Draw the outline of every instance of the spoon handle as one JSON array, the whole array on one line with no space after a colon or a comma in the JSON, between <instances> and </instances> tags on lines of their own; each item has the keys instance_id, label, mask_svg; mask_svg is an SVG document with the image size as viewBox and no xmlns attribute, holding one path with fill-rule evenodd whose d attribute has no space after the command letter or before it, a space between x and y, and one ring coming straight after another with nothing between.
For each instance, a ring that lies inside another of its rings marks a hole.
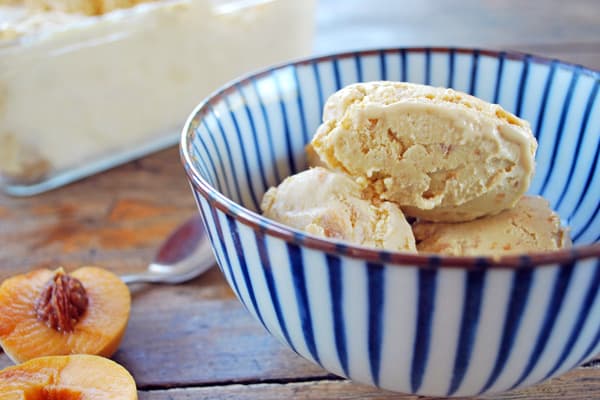
<instances>
[{"instance_id":1,"label":"spoon handle","mask_svg":"<svg viewBox=\"0 0 600 400\"><path fill-rule=\"evenodd\" d=\"M165 266L158 264L151 264L148 271L120 276L121 280L126 284L145 283L159 283L176 284L188 281L202 274L216 264L210 252L200 263L194 263L193 268L187 268L186 272L175 274L169 274L168 271L171 266ZM159 272L164 269L166 273Z\"/></svg>"}]
</instances>

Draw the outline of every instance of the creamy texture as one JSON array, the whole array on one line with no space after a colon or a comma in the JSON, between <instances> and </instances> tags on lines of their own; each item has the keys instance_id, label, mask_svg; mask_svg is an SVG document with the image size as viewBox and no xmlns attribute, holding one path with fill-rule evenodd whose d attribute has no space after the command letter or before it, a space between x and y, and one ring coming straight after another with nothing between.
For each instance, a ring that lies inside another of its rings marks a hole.
<instances>
[{"instance_id":1,"label":"creamy texture","mask_svg":"<svg viewBox=\"0 0 600 400\"><path fill-rule=\"evenodd\" d=\"M351 85L337 92L328 99L324 108L323 121L311 143L317 156L310 160L319 160L329 168L345 172L370 188L372 196L398 203L406 214L430 221L464 221L495 214L513 206L527 189L534 171L534 157L537 144L528 123L505 111L499 106L454 90L400 82L372 82Z\"/></svg>"},{"instance_id":2,"label":"creamy texture","mask_svg":"<svg viewBox=\"0 0 600 400\"><path fill-rule=\"evenodd\" d=\"M31 14L6 6L1 9L15 11L11 18L5 17L0 28L6 38L0 44L0 177L17 182L34 182L56 173L86 165L91 161L111 159L115 154L137 148L141 145L177 135L189 113L198 102L221 84L253 69L310 53L312 43L312 2L285 0L251 2L249 7L216 7L210 0L175 0L148 3L98 16L87 16L54 12Z\"/></svg>"},{"instance_id":3,"label":"creamy texture","mask_svg":"<svg viewBox=\"0 0 600 400\"><path fill-rule=\"evenodd\" d=\"M61 30L78 23L84 23L90 20L86 16L78 14L72 14L61 12L35 12L21 4L10 6L0 6L0 50L3 46L1 45L9 46L6 41L15 40L21 38L26 41L28 37L39 36Z\"/></svg>"},{"instance_id":4,"label":"creamy texture","mask_svg":"<svg viewBox=\"0 0 600 400\"><path fill-rule=\"evenodd\" d=\"M523 196L513 209L507 210L499 214L461 223L444 223L418 222L413 225L414 232L419 252L425 252L438 253L459 256L469 256L488 255L497 256L511 254L555 250L571 246L571 241L567 230L561 226L559 216L551 210L546 200L537 196Z\"/></svg>"},{"instance_id":5,"label":"creamy texture","mask_svg":"<svg viewBox=\"0 0 600 400\"><path fill-rule=\"evenodd\" d=\"M264 215L276 221L321 237L343 240L359 245L398 251L416 252L414 237L410 227L399 207L393 203L384 201L373 204L369 199L363 198L361 186L343 173L333 172L320 167L316 167L286 178L278 187L269 189L264 195L261 206Z\"/></svg>"},{"instance_id":6,"label":"creamy texture","mask_svg":"<svg viewBox=\"0 0 600 400\"><path fill-rule=\"evenodd\" d=\"M52 11L59 11L67 13L76 13L86 15L99 15L107 13L119 8L128 8L140 3L152 1L155 0L25 0L25 3L28 8L33 10Z\"/></svg>"}]
</instances>

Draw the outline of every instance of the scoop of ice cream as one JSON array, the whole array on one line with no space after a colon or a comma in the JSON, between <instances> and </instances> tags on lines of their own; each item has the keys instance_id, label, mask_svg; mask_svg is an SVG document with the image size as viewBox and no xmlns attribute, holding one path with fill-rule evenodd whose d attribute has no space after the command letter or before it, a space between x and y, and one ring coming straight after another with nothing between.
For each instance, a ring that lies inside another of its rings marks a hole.
<instances>
[{"instance_id":1,"label":"scoop of ice cream","mask_svg":"<svg viewBox=\"0 0 600 400\"><path fill-rule=\"evenodd\" d=\"M513 209L507 210L499 214L461 223L446 223L418 222L413 225L413 229L417 242L417 249L421 252L428 252L462 256L485 255L499 255L554 250L571 246L571 241L567 230L561 226L559 216L550 209L547 200L537 196L523 196Z\"/></svg>"},{"instance_id":2,"label":"scoop of ice cream","mask_svg":"<svg viewBox=\"0 0 600 400\"><path fill-rule=\"evenodd\" d=\"M465 221L493 214L512 207L528 188L534 171L534 156L537 145L528 123L505 111L499 106L454 90L400 82L371 82L351 85L332 95L325 104L322 123L311 143L320 160L329 168L345 172L369 186L374 196L398 203L406 214L432 221Z\"/></svg>"},{"instance_id":3,"label":"scoop of ice cream","mask_svg":"<svg viewBox=\"0 0 600 400\"><path fill-rule=\"evenodd\" d=\"M383 201L372 203L367 199L363 199L361 186L349 177L341 173L330 171L319 166L286 178L278 187L269 189L264 195L261 206L265 216L281 223L321 237L343 240L359 245L387 249L387 250L416 252L414 237L410 226L407 222L401 209L394 203Z\"/></svg>"},{"instance_id":4,"label":"scoop of ice cream","mask_svg":"<svg viewBox=\"0 0 600 400\"><path fill-rule=\"evenodd\" d=\"M117 9L125 8L129 8L141 3L153 1L155 0L23 0L28 9L40 11L54 11L87 15L100 15L108 13Z\"/></svg>"}]
</instances>

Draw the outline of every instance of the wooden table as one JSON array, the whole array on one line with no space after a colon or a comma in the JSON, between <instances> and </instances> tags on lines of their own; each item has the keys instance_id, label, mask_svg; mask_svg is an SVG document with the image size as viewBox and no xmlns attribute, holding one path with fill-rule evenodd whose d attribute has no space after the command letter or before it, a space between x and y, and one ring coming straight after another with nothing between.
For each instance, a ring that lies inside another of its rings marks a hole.
<instances>
[{"instance_id":1,"label":"wooden table","mask_svg":"<svg viewBox=\"0 0 600 400\"><path fill-rule=\"evenodd\" d=\"M271 338L236 300L217 269L213 268L209 273L189 283L176 286L144 285L133 287L133 309L126 336L114 359L125 366L136 377L141 399L264 399L287 398L325 399L410 399L414 397L389 393L345 381L303 360ZM43 195L22 199L0 196L0 279L35 268L63 266L69 270L84 264L95 264L120 273L143 270L161 241L175 227L196 212L194 203L175 147L164 151ZM600 69L600 1L521 0L437 0L418 2L383 0L322 0L318 6L316 53L376 46L431 45L475 46L526 51L567 60ZM494 399L600 399L600 359L547 383L529 389L490 397ZM0 355L0 368L11 364L6 355Z\"/></svg>"}]
</instances>

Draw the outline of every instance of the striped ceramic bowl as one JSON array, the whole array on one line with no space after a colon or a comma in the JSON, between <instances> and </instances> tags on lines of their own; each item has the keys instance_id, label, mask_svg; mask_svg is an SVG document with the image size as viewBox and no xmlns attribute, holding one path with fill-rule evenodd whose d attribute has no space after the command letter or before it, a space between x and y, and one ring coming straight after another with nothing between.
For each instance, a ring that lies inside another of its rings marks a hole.
<instances>
[{"instance_id":1,"label":"striped ceramic bowl","mask_svg":"<svg viewBox=\"0 0 600 400\"><path fill-rule=\"evenodd\" d=\"M182 158L221 270L243 305L270 333L305 358L338 375L394 391L428 395L461 396L503 391L530 385L566 371L592 358L600 349L600 97L598 93L600 73L576 66L531 56L480 50L435 48L370 50L310 59L269 69L229 84L198 106L184 128L181 145ZM536 176L529 191L543 195L571 228L575 247L569 250L498 258L413 255L369 249L313 237L262 217L257 210L264 190L306 167L304 147L318 126L324 102L332 92L356 81L383 80L407 81L451 87L494 102L530 121L539 142Z\"/></svg>"}]
</instances>

